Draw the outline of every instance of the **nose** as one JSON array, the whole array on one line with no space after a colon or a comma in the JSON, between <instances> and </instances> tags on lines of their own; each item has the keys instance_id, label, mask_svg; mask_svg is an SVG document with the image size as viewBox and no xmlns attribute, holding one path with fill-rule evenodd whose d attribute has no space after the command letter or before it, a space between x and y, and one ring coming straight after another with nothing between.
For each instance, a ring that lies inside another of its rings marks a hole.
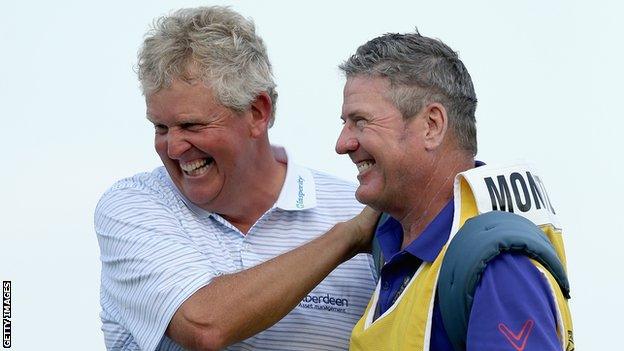
<instances>
[{"instance_id":1,"label":"nose","mask_svg":"<svg viewBox=\"0 0 624 351\"><path fill-rule=\"evenodd\" d=\"M359 143L357 139L349 129L346 124L342 130L338 138L336 143L335 150L338 154L345 154L354 151L359 147Z\"/></svg>"},{"instance_id":2,"label":"nose","mask_svg":"<svg viewBox=\"0 0 624 351\"><path fill-rule=\"evenodd\" d=\"M176 128L171 128L167 133L167 154L171 159L175 159L180 158L182 154L188 150L192 146L186 139L183 131L181 131Z\"/></svg>"}]
</instances>

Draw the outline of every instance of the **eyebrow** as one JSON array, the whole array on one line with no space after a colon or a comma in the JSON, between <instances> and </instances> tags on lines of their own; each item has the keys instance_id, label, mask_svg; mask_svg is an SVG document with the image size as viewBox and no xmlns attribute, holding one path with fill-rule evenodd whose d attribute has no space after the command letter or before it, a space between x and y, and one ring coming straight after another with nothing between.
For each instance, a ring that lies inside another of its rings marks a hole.
<instances>
[{"instance_id":1,"label":"eyebrow","mask_svg":"<svg viewBox=\"0 0 624 351\"><path fill-rule=\"evenodd\" d=\"M355 110L353 111L346 115L348 116L341 115L340 117L342 120L349 119L356 117L361 117L365 118L369 116L370 114L362 112L361 110Z\"/></svg>"},{"instance_id":2,"label":"eyebrow","mask_svg":"<svg viewBox=\"0 0 624 351\"><path fill-rule=\"evenodd\" d=\"M201 124L206 123L201 117L191 116L184 118L182 118L174 124L176 125L191 124ZM146 113L146 119L150 122L154 124L160 124L160 123L154 120L150 115Z\"/></svg>"}]
</instances>

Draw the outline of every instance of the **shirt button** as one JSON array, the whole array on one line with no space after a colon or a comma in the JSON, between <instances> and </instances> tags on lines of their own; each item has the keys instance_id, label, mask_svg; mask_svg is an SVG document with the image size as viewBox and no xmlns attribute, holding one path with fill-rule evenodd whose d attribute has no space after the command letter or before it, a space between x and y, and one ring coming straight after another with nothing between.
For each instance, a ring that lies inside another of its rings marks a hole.
<instances>
[{"instance_id":1,"label":"shirt button","mask_svg":"<svg viewBox=\"0 0 624 351\"><path fill-rule=\"evenodd\" d=\"M383 281L382 288L383 290L387 290L391 287L390 286L389 282L385 281L384 283Z\"/></svg>"}]
</instances>

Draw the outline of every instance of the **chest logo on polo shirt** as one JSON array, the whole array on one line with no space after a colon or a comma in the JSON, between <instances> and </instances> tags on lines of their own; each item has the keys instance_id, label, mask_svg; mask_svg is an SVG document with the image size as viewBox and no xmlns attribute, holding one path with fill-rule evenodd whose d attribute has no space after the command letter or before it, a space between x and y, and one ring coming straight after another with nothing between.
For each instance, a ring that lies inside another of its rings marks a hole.
<instances>
[{"instance_id":1,"label":"chest logo on polo shirt","mask_svg":"<svg viewBox=\"0 0 624 351\"><path fill-rule=\"evenodd\" d=\"M304 208L304 197L305 195L303 190L304 180L301 176L298 176L297 182L298 186L298 192L297 196L296 207L300 209Z\"/></svg>"},{"instance_id":2,"label":"chest logo on polo shirt","mask_svg":"<svg viewBox=\"0 0 624 351\"><path fill-rule=\"evenodd\" d=\"M343 313L347 313L347 308L349 307L349 303L348 299L334 296L328 293L324 294L315 294L311 293L304 298L298 305L301 308L320 310Z\"/></svg>"}]
</instances>

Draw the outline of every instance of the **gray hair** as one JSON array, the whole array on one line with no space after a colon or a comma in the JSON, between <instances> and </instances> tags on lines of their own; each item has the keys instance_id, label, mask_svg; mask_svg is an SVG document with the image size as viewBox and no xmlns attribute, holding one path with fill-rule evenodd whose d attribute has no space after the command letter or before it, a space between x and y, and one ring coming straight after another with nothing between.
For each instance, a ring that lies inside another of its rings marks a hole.
<instances>
[{"instance_id":1,"label":"gray hair","mask_svg":"<svg viewBox=\"0 0 624 351\"><path fill-rule=\"evenodd\" d=\"M371 40L358 48L355 54L339 66L348 78L358 75L381 76L389 79L391 86L389 97L401 112L404 118L408 119L420 112L425 105L432 102L442 103L447 110L449 118L449 126L457 140L458 146L476 155L477 150L475 113L477 100L470 75L456 52L439 40L422 36L417 30L415 33L399 34L389 33Z\"/></svg>"},{"instance_id":2,"label":"gray hair","mask_svg":"<svg viewBox=\"0 0 624 351\"><path fill-rule=\"evenodd\" d=\"M138 54L138 75L145 97L169 86L175 78L185 80L200 79L213 90L219 102L230 109L240 112L248 108L261 92L267 92L271 99L272 105L269 127L273 125L277 98L271 67L263 40L255 32L253 21L244 17L227 7L214 6L182 9L156 20L148 33Z\"/></svg>"}]
</instances>

